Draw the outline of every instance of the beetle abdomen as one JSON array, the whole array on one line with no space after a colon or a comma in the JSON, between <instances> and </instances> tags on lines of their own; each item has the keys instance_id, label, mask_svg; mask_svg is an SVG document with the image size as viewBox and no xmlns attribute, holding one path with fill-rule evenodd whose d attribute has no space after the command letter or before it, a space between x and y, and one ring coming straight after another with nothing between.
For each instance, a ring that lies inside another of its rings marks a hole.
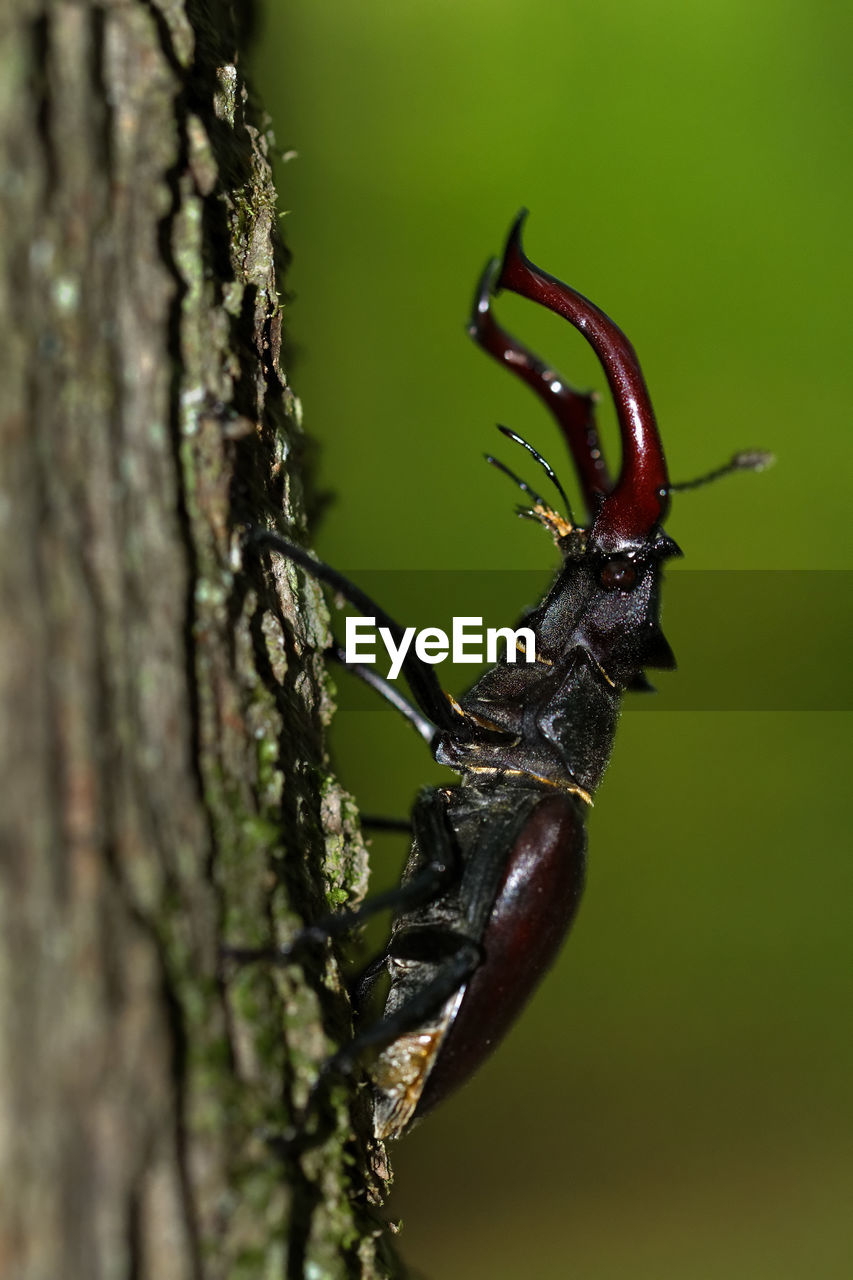
<instances>
[{"instance_id":1,"label":"beetle abdomen","mask_svg":"<svg viewBox=\"0 0 853 1280\"><path fill-rule=\"evenodd\" d=\"M482 939L484 958L469 981L428 1076L414 1115L421 1116L469 1078L505 1035L558 953L574 916L583 890L585 867L585 805L573 796L556 793L543 795L514 842L494 906Z\"/></svg>"}]
</instances>

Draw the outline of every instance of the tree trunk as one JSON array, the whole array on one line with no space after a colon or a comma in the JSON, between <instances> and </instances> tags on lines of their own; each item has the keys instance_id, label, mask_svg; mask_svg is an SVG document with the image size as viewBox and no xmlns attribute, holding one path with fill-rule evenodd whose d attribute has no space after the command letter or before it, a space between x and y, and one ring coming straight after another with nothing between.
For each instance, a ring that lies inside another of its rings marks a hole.
<instances>
[{"instance_id":1,"label":"tree trunk","mask_svg":"<svg viewBox=\"0 0 853 1280\"><path fill-rule=\"evenodd\" d=\"M347 1086L332 1092L333 1135L298 1158L282 1156L268 1138L288 1128L328 1051L348 1034L348 1006L332 956L308 966L223 968L221 944L262 945L290 938L301 917L362 893L367 870L351 804L329 773L323 737L331 706L320 657L328 627L320 592L284 562L262 564L243 544L247 522L303 530L298 405L280 368L283 311L276 285L277 219L266 136L248 99L237 56L247 33L226 0L17 0L0 20L1 255L0 418L2 422L0 704L0 1274L30 1280L398 1275L373 1208L384 1192L385 1157Z\"/></svg>"}]
</instances>

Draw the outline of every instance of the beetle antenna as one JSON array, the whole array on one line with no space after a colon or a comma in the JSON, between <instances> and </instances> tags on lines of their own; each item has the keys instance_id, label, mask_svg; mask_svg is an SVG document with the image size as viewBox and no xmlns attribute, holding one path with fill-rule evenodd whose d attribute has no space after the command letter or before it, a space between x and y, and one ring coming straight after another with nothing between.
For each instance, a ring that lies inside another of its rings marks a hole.
<instances>
[{"instance_id":1,"label":"beetle antenna","mask_svg":"<svg viewBox=\"0 0 853 1280\"><path fill-rule=\"evenodd\" d=\"M757 450L741 451L734 455L728 463L692 480L671 484L670 491L677 492L694 489L716 480L726 475L739 471L759 472L767 468L775 463L775 457L771 452Z\"/></svg>"},{"instance_id":2,"label":"beetle antenna","mask_svg":"<svg viewBox=\"0 0 853 1280\"><path fill-rule=\"evenodd\" d=\"M544 507L547 505L543 497L502 462L490 454L483 454L486 461L511 479L521 490L530 495L534 502Z\"/></svg>"},{"instance_id":3,"label":"beetle antenna","mask_svg":"<svg viewBox=\"0 0 853 1280\"><path fill-rule=\"evenodd\" d=\"M558 491L565 505L566 517L573 526L575 522L570 502L554 470L544 457L525 439L508 427L498 424L498 430L509 439L519 444L533 456L543 469Z\"/></svg>"},{"instance_id":4,"label":"beetle antenna","mask_svg":"<svg viewBox=\"0 0 853 1280\"><path fill-rule=\"evenodd\" d=\"M532 498L534 505L531 509L522 505L517 506L516 511L519 516L537 521L549 530L558 546L563 546L562 540L574 531L573 519L570 512L565 518L555 511L543 497L499 460L491 455L485 454L486 461L508 476L524 492Z\"/></svg>"}]
</instances>

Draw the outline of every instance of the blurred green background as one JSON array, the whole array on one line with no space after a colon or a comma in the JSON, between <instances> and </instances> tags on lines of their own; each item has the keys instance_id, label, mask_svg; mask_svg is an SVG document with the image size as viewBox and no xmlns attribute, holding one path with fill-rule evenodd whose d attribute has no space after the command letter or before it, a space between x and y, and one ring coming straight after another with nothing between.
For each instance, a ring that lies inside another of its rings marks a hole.
<instances>
[{"instance_id":1,"label":"blurred green background","mask_svg":"<svg viewBox=\"0 0 853 1280\"><path fill-rule=\"evenodd\" d=\"M254 72L282 149L300 153L278 169L290 249L289 365L310 435L319 441L318 484L336 495L314 532L317 552L352 575L382 568L417 592L431 570L546 570L556 554L539 528L513 520L514 491L480 461L501 420L524 432L569 475L555 427L532 395L468 343L462 330L476 277L522 203L531 209L525 244L532 259L589 295L619 322L640 352L675 479L690 477L749 445L774 449L777 467L676 498L668 527L687 555L674 570L850 570L850 406L851 8L829 0L702 3L457 0L453 3L297 0L269 5ZM406 1222L400 1245L414 1268L435 1280L740 1278L847 1277L853 1272L853 1080L849 711L627 711L591 821L588 891L568 947L518 1027L480 1076L392 1151L398 1184L389 1211ZM442 776L412 732L390 713L352 710L338 717L338 769L366 811L404 813L418 785ZM849 679L850 578L838 572L820 617L797 591L779 622L779 652L813 648L819 700L792 691L790 707L831 705L835 682ZM580 386L604 386L590 351L565 324L512 297L499 300L499 318ZM664 615L668 633L719 634L722 668L736 664L742 615L718 589L714 617ZM396 839L373 842L377 882L393 875L404 850ZM510 622L528 599L498 599L496 620ZM604 428L614 458L613 418L602 404Z\"/></svg>"}]
</instances>

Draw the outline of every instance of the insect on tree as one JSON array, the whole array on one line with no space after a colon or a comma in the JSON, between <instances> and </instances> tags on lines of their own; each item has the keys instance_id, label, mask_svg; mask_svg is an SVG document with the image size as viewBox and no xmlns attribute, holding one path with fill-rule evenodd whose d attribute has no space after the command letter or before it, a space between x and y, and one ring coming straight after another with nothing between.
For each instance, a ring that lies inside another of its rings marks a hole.
<instances>
[{"instance_id":1,"label":"insect on tree","mask_svg":"<svg viewBox=\"0 0 853 1280\"><path fill-rule=\"evenodd\" d=\"M314 1094L324 1081L368 1059L377 1137L396 1137L466 1080L502 1039L555 957L575 915L584 883L587 811L609 760L623 693L650 688L645 670L676 665L659 622L662 566L680 551L662 527L673 489L694 486L736 469L759 469L771 459L761 452L737 454L726 466L685 485L671 485L650 397L633 347L617 325L578 292L531 264L521 248L522 214L511 229L503 260L488 263L477 290L468 332L480 346L528 384L541 397L561 428L576 470L587 515L579 526L555 471L531 444L503 426L502 433L532 456L560 496L559 509L500 461L486 455L525 495L519 514L540 523L553 538L563 562L545 599L522 619L535 636L535 662L497 662L458 701L442 689L434 669L409 650L401 668L413 696L410 702L369 666L349 666L406 717L428 743L436 760L459 773L458 785L425 789L417 798L411 818L412 846L400 887L307 928L286 952L231 951L236 958L292 958L298 945L344 933L380 909L394 910L388 942L355 983L356 1036L325 1064ZM491 299L505 289L557 312L583 334L601 362L616 406L622 455L615 481L605 462L594 417L595 397L575 390L495 322ZM286 556L386 628L399 645L404 629L354 584L275 532L253 530L248 545ZM372 1021L358 1016L383 975L388 983L382 1015Z\"/></svg>"}]
</instances>

